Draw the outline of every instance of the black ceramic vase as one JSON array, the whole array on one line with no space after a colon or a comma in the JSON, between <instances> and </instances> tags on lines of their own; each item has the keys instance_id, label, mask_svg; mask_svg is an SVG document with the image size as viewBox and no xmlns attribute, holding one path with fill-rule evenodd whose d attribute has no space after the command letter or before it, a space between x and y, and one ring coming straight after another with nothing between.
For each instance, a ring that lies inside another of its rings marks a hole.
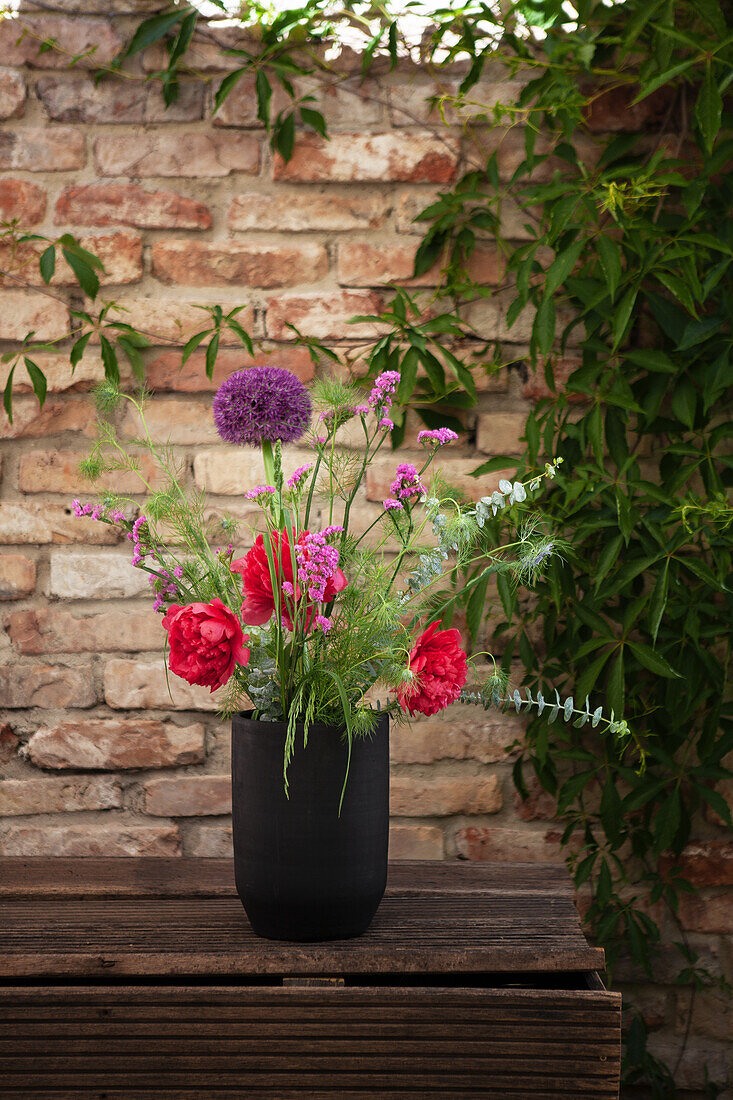
<instances>
[{"instance_id":1,"label":"black ceramic vase","mask_svg":"<svg viewBox=\"0 0 733 1100\"><path fill-rule=\"evenodd\" d=\"M239 713L232 721L232 782L235 879L237 890L255 934L264 938L295 941L314 941L355 937L367 930L384 895L387 873L389 812L389 723L387 715L381 716L372 736L353 741L347 784L340 813L339 806L347 765L348 746L341 730L318 724L309 727L307 746L303 747L303 726L298 726L295 750L288 771L289 798L284 791L283 768L286 724L252 720L247 713Z\"/></svg>"}]
</instances>

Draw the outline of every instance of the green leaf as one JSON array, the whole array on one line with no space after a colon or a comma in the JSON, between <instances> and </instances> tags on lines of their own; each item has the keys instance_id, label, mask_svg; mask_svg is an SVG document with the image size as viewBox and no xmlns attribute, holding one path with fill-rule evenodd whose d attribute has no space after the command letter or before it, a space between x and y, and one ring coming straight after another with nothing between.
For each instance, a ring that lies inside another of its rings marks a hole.
<instances>
[{"instance_id":1,"label":"green leaf","mask_svg":"<svg viewBox=\"0 0 733 1100\"><path fill-rule=\"evenodd\" d=\"M505 470L516 465L516 458L506 455L499 455L489 459L470 473L470 476L475 478L501 470Z\"/></svg>"},{"instance_id":2,"label":"green leaf","mask_svg":"<svg viewBox=\"0 0 733 1100\"><path fill-rule=\"evenodd\" d=\"M62 248L64 258L71 268L80 286L89 298L95 299L99 290L99 280L92 266L76 252L68 248Z\"/></svg>"},{"instance_id":3,"label":"green leaf","mask_svg":"<svg viewBox=\"0 0 733 1100\"><path fill-rule=\"evenodd\" d=\"M721 125L722 111L722 98L714 75L712 63L708 59L705 75L698 96L695 108L695 120L699 129L706 152L711 153Z\"/></svg>"},{"instance_id":4,"label":"green leaf","mask_svg":"<svg viewBox=\"0 0 733 1100\"><path fill-rule=\"evenodd\" d=\"M667 603L669 576L669 559L667 558L657 578L652 595L648 614L649 620L649 628L653 643L656 643L658 632Z\"/></svg>"},{"instance_id":5,"label":"green leaf","mask_svg":"<svg viewBox=\"0 0 733 1100\"><path fill-rule=\"evenodd\" d=\"M606 694L609 706L613 709L617 716L621 716L624 712L625 696L625 679L623 646L620 646L617 656L609 673L606 690Z\"/></svg>"},{"instance_id":6,"label":"green leaf","mask_svg":"<svg viewBox=\"0 0 733 1100\"><path fill-rule=\"evenodd\" d=\"M236 85L248 70L247 68L242 68L226 75L221 82L214 96L214 112L218 111L224 101Z\"/></svg>"},{"instance_id":7,"label":"green leaf","mask_svg":"<svg viewBox=\"0 0 733 1100\"><path fill-rule=\"evenodd\" d=\"M603 235L597 239L597 244L600 260L605 276L610 298L613 301L622 274L621 251L617 243L607 236Z\"/></svg>"},{"instance_id":8,"label":"green leaf","mask_svg":"<svg viewBox=\"0 0 733 1100\"><path fill-rule=\"evenodd\" d=\"M51 245L44 250L39 259L39 270L44 282L48 285L53 277L55 271L56 257L55 246Z\"/></svg>"},{"instance_id":9,"label":"green leaf","mask_svg":"<svg viewBox=\"0 0 733 1100\"><path fill-rule=\"evenodd\" d=\"M327 130L325 118L321 112L301 106L299 112L303 123L310 127L323 137L327 137Z\"/></svg>"},{"instance_id":10,"label":"green leaf","mask_svg":"<svg viewBox=\"0 0 733 1100\"><path fill-rule=\"evenodd\" d=\"M595 590L597 592L606 576L617 560L625 541L623 535L619 535L605 543L600 555L594 572L595 580Z\"/></svg>"},{"instance_id":11,"label":"green leaf","mask_svg":"<svg viewBox=\"0 0 733 1100\"><path fill-rule=\"evenodd\" d=\"M654 829L653 850L658 855L667 850L671 846L681 822L681 801L679 789L676 787L658 806L654 819Z\"/></svg>"},{"instance_id":12,"label":"green leaf","mask_svg":"<svg viewBox=\"0 0 733 1100\"><path fill-rule=\"evenodd\" d=\"M140 24L123 54L124 57L131 57L163 38L179 23L185 18L197 14L195 9L191 7L185 7L162 13L147 20Z\"/></svg>"},{"instance_id":13,"label":"green leaf","mask_svg":"<svg viewBox=\"0 0 733 1100\"><path fill-rule=\"evenodd\" d=\"M294 149L295 139L295 116L292 112L280 120L276 125L274 137L274 147L286 161L290 161Z\"/></svg>"},{"instance_id":14,"label":"green leaf","mask_svg":"<svg viewBox=\"0 0 733 1100\"><path fill-rule=\"evenodd\" d=\"M575 266L580 255L586 246L586 241L582 238L557 255L548 269L545 278L545 296L554 294L564 282Z\"/></svg>"},{"instance_id":15,"label":"green leaf","mask_svg":"<svg viewBox=\"0 0 733 1100\"><path fill-rule=\"evenodd\" d=\"M497 576L497 588L504 612L508 621L511 622L513 613L517 600L515 591L504 573L499 573Z\"/></svg>"},{"instance_id":16,"label":"green leaf","mask_svg":"<svg viewBox=\"0 0 733 1100\"><path fill-rule=\"evenodd\" d=\"M185 344L182 351L182 361L181 366L183 366L196 348L210 335L213 330L207 329L193 335Z\"/></svg>"},{"instance_id":17,"label":"green leaf","mask_svg":"<svg viewBox=\"0 0 733 1100\"><path fill-rule=\"evenodd\" d=\"M548 354L553 344L556 325L556 316L554 296L546 294L541 303L534 320L533 329L533 335L541 354Z\"/></svg>"},{"instance_id":18,"label":"green leaf","mask_svg":"<svg viewBox=\"0 0 733 1100\"><path fill-rule=\"evenodd\" d=\"M34 361L27 357L24 357L24 363L27 371L32 383L34 391L39 402L41 408L45 402L47 391L47 383L46 376Z\"/></svg>"},{"instance_id":19,"label":"green leaf","mask_svg":"<svg viewBox=\"0 0 733 1100\"><path fill-rule=\"evenodd\" d=\"M628 641L627 645L640 663L646 668L657 675L669 678L681 678L681 674L677 672L661 655L650 647L640 642Z\"/></svg>"},{"instance_id":20,"label":"green leaf","mask_svg":"<svg viewBox=\"0 0 733 1100\"><path fill-rule=\"evenodd\" d=\"M265 70L261 68L257 70L255 81L255 86L257 101L257 117L263 124L268 131L270 124L270 107L272 96L272 87Z\"/></svg>"},{"instance_id":21,"label":"green leaf","mask_svg":"<svg viewBox=\"0 0 733 1100\"><path fill-rule=\"evenodd\" d=\"M635 105L650 95L659 88L675 79L678 76L692 68L697 62L697 58L693 57L677 64L658 75L650 81L642 83L641 91L632 102L631 106Z\"/></svg>"},{"instance_id":22,"label":"green leaf","mask_svg":"<svg viewBox=\"0 0 733 1100\"><path fill-rule=\"evenodd\" d=\"M117 383L120 381L118 362L115 350L108 338L104 335L100 333L100 345L102 358L105 370L105 377L110 381Z\"/></svg>"},{"instance_id":23,"label":"green leaf","mask_svg":"<svg viewBox=\"0 0 733 1100\"><path fill-rule=\"evenodd\" d=\"M693 429L694 425L697 406L697 392L694 385L688 376L683 376L676 381L671 400L671 408L676 417L689 429Z\"/></svg>"},{"instance_id":24,"label":"green leaf","mask_svg":"<svg viewBox=\"0 0 733 1100\"><path fill-rule=\"evenodd\" d=\"M416 253L414 262L413 275L418 277L428 271L440 257L448 238L447 234L430 231L421 243Z\"/></svg>"},{"instance_id":25,"label":"green leaf","mask_svg":"<svg viewBox=\"0 0 733 1100\"><path fill-rule=\"evenodd\" d=\"M12 410L12 386L14 373L17 363L14 363L9 372L4 389L3 396L3 403L5 411L11 424L13 423Z\"/></svg>"},{"instance_id":26,"label":"green leaf","mask_svg":"<svg viewBox=\"0 0 733 1100\"><path fill-rule=\"evenodd\" d=\"M79 338L73 345L70 352L70 362L72 369L72 375L76 365L81 361L92 334L93 333L89 332Z\"/></svg>"},{"instance_id":27,"label":"green leaf","mask_svg":"<svg viewBox=\"0 0 733 1100\"><path fill-rule=\"evenodd\" d=\"M131 366L138 381L143 382L145 377L145 368L143 359L139 349L134 342L127 336L123 335L118 337L117 341L117 345L123 352Z\"/></svg>"},{"instance_id":28,"label":"green leaf","mask_svg":"<svg viewBox=\"0 0 733 1100\"><path fill-rule=\"evenodd\" d=\"M469 633L473 642L477 641L480 629L484 619L484 608L489 580L489 575L487 572L474 587L467 604L466 613L466 620Z\"/></svg>"},{"instance_id":29,"label":"green leaf","mask_svg":"<svg viewBox=\"0 0 733 1100\"><path fill-rule=\"evenodd\" d=\"M216 332L209 343L206 350L205 357L205 367L207 378L212 379L216 362L220 339L220 333Z\"/></svg>"},{"instance_id":30,"label":"green leaf","mask_svg":"<svg viewBox=\"0 0 733 1100\"><path fill-rule=\"evenodd\" d=\"M638 293L638 287L631 287L625 293L620 303L613 319L613 343L612 350L616 350L624 339Z\"/></svg>"}]
</instances>

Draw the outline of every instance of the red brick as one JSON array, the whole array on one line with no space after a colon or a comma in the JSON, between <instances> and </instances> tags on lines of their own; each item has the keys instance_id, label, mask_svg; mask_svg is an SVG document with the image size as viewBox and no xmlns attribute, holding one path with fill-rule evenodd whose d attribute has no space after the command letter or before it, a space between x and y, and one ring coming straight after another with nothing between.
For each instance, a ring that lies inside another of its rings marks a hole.
<instances>
[{"instance_id":1,"label":"red brick","mask_svg":"<svg viewBox=\"0 0 733 1100\"><path fill-rule=\"evenodd\" d=\"M290 190L273 194L254 192L235 195L230 206L228 222L232 230L270 230L280 232L343 231L359 229L379 228L387 217L387 203L381 196L333 195L310 189L302 194L293 194Z\"/></svg>"},{"instance_id":2,"label":"red brick","mask_svg":"<svg viewBox=\"0 0 733 1100\"><path fill-rule=\"evenodd\" d=\"M362 81L360 77L348 84L325 85L321 80L305 78L293 82L297 96L310 95L315 97L306 105L324 114L329 133L344 128L352 130L357 126L372 126L382 122L383 114L377 85L372 81ZM257 117L257 102L254 77L244 76L237 83L213 117L214 126L249 128L262 128L262 124ZM275 85L270 108L272 117L282 110L289 111L293 101L280 86ZM296 114L296 126L301 124Z\"/></svg>"},{"instance_id":3,"label":"red brick","mask_svg":"<svg viewBox=\"0 0 733 1100\"><path fill-rule=\"evenodd\" d=\"M235 171L255 175L259 172L260 148L258 140L248 134L233 134L198 132L169 132L157 130L135 135L101 136L96 139L94 147L96 165L99 175L128 177L133 179L153 176L170 177L224 177Z\"/></svg>"},{"instance_id":4,"label":"red brick","mask_svg":"<svg viewBox=\"0 0 733 1100\"><path fill-rule=\"evenodd\" d=\"M43 438L70 430L94 439L97 435L96 420L93 401L85 398L57 399L48 399L42 407L35 396L20 396L13 400L13 419L12 423L5 419L0 420L0 439ZM71 369L67 362L67 371Z\"/></svg>"},{"instance_id":5,"label":"red brick","mask_svg":"<svg viewBox=\"0 0 733 1100\"><path fill-rule=\"evenodd\" d=\"M302 182L332 181L337 182L375 181L383 184L387 182L417 182L450 183L456 175L460 143L452 137L437 138L432 133L414 132L407 141L403 135L392 133L366 134L334 134L329 141L316 135L306 134L297 141L292 159L286 163L279 154L275 157L274 178Z\"/></svg>"},{"instance_id":6,"label":"red brick","mask_svg":"<svg viewBox=\"0 0 733 1100\"><path fill-rule=\"evenodd\" d=\"M209 493L242 497L242 493L263 483L265 476L262 454L253 448L231 447L198 452L194 459L194 476L196 487ZM286 470L293 469L312 460L312 452L302 449L286 447L283 453L283 465Z\"/></svg>"},{"instance_id":7,"label":"red brick","mask_svg":"<svg viewBox=\"0 0 733 1100\"><path fill-rule=\"evenodd\" d=\"M49 594L64 599L111 599L138 596L149 592L146 573L130 564L129 551L124 554L81 549L77 550L52 550L50 557L50 575L48 585ZM106 525L98 523L94 527L102 527L113 530Z\"/></svg>"},{"instance_id":8,"label":"red brick","mask_svg":"<svg viewBox=\"0 0 733 1100\"><path fill-rule=\"evenodd\" d=\"M694 886L698 887L715 886L733 886L733 841L713 840L692 843L688 844L679 858L664 857L660 862L660 870L668 871L674 868Z\"/></svg>"},{"instance_id":9,"label":"red brick","mask_svg":"<svg viewBox=\"0 0 733 1100\"><path fill-rule=\"evenodd\" d=\"M720 794L727 804L733 815L733 778L718 781L715 785L715 790ZM727 822L710 806L706 806L705 815L708 821L716 825L728 828ZM724 766L729 767L731 765L724 761Z\"/></svg>"},{"instance_id":10,"label":"red brick","mask_svg":"<svg viewBox=\"0 0 733 1100\"><path fill-rule=\"evenodd\" d=\"M41 707L89 707L96 703L97 697L92 678L91 666L69 668L58 666L21 664L15 663L11 666L0 666L0 696L5 707L12 708Z\"/></svg>"},{"instance_id":11,"label":"red brick","mask_svg":"<svg viewBox=\"0 0 733 1100\"><path fill-rule=\"evenodd\" d=\"M37 17L22 16L18 19L7 19L0 23L0 54L5 65L28 66L44 69L59 69L68 67L73 57L75 68L96 69L109 65L123 44L109 19L66 17L59 15L46 14ZM55 46L41 53L42 43L52 41Z\"/></svg>"},{"instance_id":12,"label":"red brick","mask_svg":"<svg viewBox=\"0 0 733 1100\"><path fill-rule=\"evenodd\" d=\"M399 283L411 286L437 286L442 281L441 270L444 262L438 261L427 271L413 279L414 261L418 247L417 243L391 245L366 242L348 242L338 246L337 278L341 285L359 287L379 286L388 283ZM492 246L479 246L468 262L467 271L471 278L479 284L494 285L501 281L503 270L503 262L496 248Z\"/></svg>"},{"instance_id":13,"label":"red brick","mask_svg":"<svg viewBox=\"0 0 733 1100\"><path fill-rule=\"evenodd\" d=\"M502 792L497 775L490 774L482 776L456 776L422 777L407 775L392 776L390 787L390 811L395 816L448 816L456 814L485 814L498 812L502 807Z\"/></svg>"},{"instance_id":14,"label":"red brick","mask_svg":"<svg viewBox=\"0 0 733 1100\"><path fill-rule=\"evenodd\" d=\"M33 359L44 373L49 395L54 393L81 390L88 390L104 379L104 368L100 357L88 351L73 371L70 365L68 352L64 354L49 353L34 353ZM32 385L29 377L22 366L14 373L13 384L14 394L32 394ZM4 388L11 364L0 364L0 389ZM14 420L17 404L14 398ZM5 298L0 293L0 302ZM33 295L40 302L39 295ZM39 403L35 400L36 410Z\"/></svg>"},{"instance_id":15,"label":"red brick","mask_svg":"<svg viewBox=\"0 0 733 1100\"><path fill-rule=\"evenodd\" d=\"M521 455L524 450L524 445L520 440L520 436L524 434L526 419L525 413L500 412L479 414L477 425L477 447L482 453L492 455L508 454L513 455Z\"/></svg>"},{"instance_id":16,"label":"red brick","mask_svg":"<svg viewBox=\"0 0 733 1100\"><path fill-rule=\"evenodd\" d=\"M441 860L443 856L443 838L442 831L437 826L429 825L413 825L391 824L389 832L389 860Z\"/></svg>"},{"instance_id":17,"label":"red brick","mask_svg":"<svg viewBox=\"0 0 733 1100\"><path fill-rule=\"evenodd\" d=\"M191 823L187 825L185 841L185 855L190 857L213 858L227 858L231 860L233 856L232 827L228 824L214 823Z\"/></svg>"},{"instance_id":18,"label":"red brick","mask_svg":"<svg viewBox=\"0 0 733 1100\"><path fill-rule=\"evenodd\" d=\"M203 117L204 103L204 85L198 82L182 81L179 86L179 96L174 103L166 108L158 82L146 84L136 81L106 81L96 84L90 79L70 79L63 77L44 77L38 80L36 87L38 95L50 118L55 121L91 124L144 124L158 122L170 123L196 121Z\"/></svg>"},{"instance_id":19,"label":"red brick","mask_svg":"<svg viewBox=\"0 0 733 1100\"><path fill-rule=\"evenodd\" d=\"M9 724L4 723L0 725L0 763L7 763L15 754L20 741Z\"/></svg>"},{"instance_id":20,"label":"red brick","mask_svg":"<svg viewBox=\"0 0 733 1100\"><path fill-rule=\"evenodd\" d=\"M107 823L94 822L81 825L74 824L50 827L45 824L18 824L7 827L0 832L0 853L4 856L86 857L160 857L181 856L181 845L178 830L174 825L141 825L122 822Z\"/></svg>"},{"instance_id":21,"label":"red brick","mask_svg":"<svg viewBox=\"0 0 733 1100\"><path fill-rule=\"evenodd\" d=\"M190 685L171 673L167 678L162 654L153 661L146 661L139 658L132 660L116 658L107 661L104 668L104 691L106 704L114 709L150 709L203 711L216 712L220 707L220 701L217 693L211 694L207 688Z\"/></svg>"},{"instance_id":22,"label":"red brick","mask_svg":"<svg viewBox=\"0 0 733 1100\"><path fill-rule=\"evenodd\" d=\"M268 288L316 282L328 273L328 257L324 247L317 244L306 244L292 247L260 244L163 240L152 245L153 274L164 282L192 286L218 286L230 284Z\"/></svg>"},{"instance_id":23,"label":"red brick","mask_svg":"<svg viewBox=\"0 0 733 1100\"><path fill-rule=\"evenodd\" d=\"M513 112L522 89L522 83L508 79L506 71L497 72L495 81L483 80L471 88L464 107L450 100L459 94L459 81L444 78L439 81L419 79L393 84L388 89L390 118L393 126L405 128L428 124L453 126L485 114L489 119L494 120L494 107L507 105ZM436 96L448 96L441 105L431 105L430 99Z\"/></svg>"},{"instance_id":24,"label":"red brick","mask_svg":"<svg viewBox=\"0 0 733 1100\"><path fill-rule=\"evenodd\" d=\"M158 297L119 297L109 315L109 319L118 320L131 325L147 335L152 344L183 344L194 334L211 327L210 315L198 307L206 304L207 295L203 295L195 300L188 300L179 294L174 299ZM240 300L233 302L226 308L244 307L235 317L246 330L251 331L254 324L254 309ZM240 341L233 333L225 331L222 335L220 347L237 346L245 354ZM179 350L176 354L179 367L181 356Z\"/></svg>"},{"instance_id":25,"label":"red brick","mask_svg":"<svg viewBox=\"0 0 733 1100\"><path fill-rule=\"evenodd\" d=\"M18 484L21 492L32 493L42 492L69 493L97 493L107 489L121 493L140 493L146 490L136 471L113 470L103 475L92 484L79 473L79 464L85 454L66 451L32 451L21 455ZM139 458L141 476L154 486L161 483L162 475L152 456L143 453Z\"/></svg>"},{"instance_id":26,"label":"red brick","mask_svg":"<svg viewBox=\"0 0 733 1100\"><path fill-rule=\"evenodd\" d=\"M154 443L179 445L214 444L221 442L214 423L210 399L198 402L161 398L150 404L145 411L145 424L150 438ZM140 415L134 407L128 405L119 423L118 429L122 438L139 439L143 429Z\"/></svg>"},{"instance_id":27,"label":"red brick","mask_svg":"<svg viewBox=\"0 0 733 1100\"><path fill-rule=\"evenodd\" d=\"M175 817L186 816L216 816L229 814L231 810L231 777L227 775L190 775L151 780L144 785L145 811L150 815Z\"/></svg>"},{"instance_id":28,"label":"red brick","mask_svg":"<svg viewBox=\"0 0 733 1100\"><path fill-rule=\"evenodd\" d=\"M471 826L457 830L455 837L456 848L459 858L481 861L496 862L562 862L563 856L557 833L505 827L481 826Z\"/></svg>"},{"instance_id":29,"label":"red brick","mask_svg":"<svg viewBox=\"0 0 733 1100\"><path fill-rule=\"evenodd\" d=\"M78 616L59 608L49 607L15 612L6 617L5 627L15 648L23 654L126 651L135 652L161 648L164 638L159 615L150 610L143 611L125 608L118 611L109 611L98 614Z\"/></svg>"},{"instance_id":30,"label":"red brick","mask_svg":"<svg viewBox=\"0 0 733 1100\"><path fill-rule=\"evenodd\" d=\"M226 54L225 49L247 49L251 51L261 48L261 42L251 36L247 36L246 30L239 26L217 27L214 41L195 34L186 53L186 65L196 72L218 74L240 68L242 59ZM144 72L157 73L168 65L169 56L164 44L159 42L142 53L142 64ZM154 11L160 10L157 2Z\"/></svg>"},{"instance_id":31,"label":"red brick","mask_svg":"<svg viewBox=\"0 0 733 1100\"><path fill-rule=\"evenodd\" d=\"M557 809L557 801L553 796L543 789L536 778L532 777L527 779L528 797L523 799L518 791L514 790L513 797L514 805L517 816L524 821L550 821L555 818Z\"/></svg>"},{"instance_id":32,"label":"red brick","mask_svg":"<svg viewBox=\"0 0 733 1100\"><path fill-rule=\"evenodd\" d=\"M336 291L329 293L318 293L286 296L268 299L266 320L267 334L272 339L294 339L292 331L286 327L288 323L295 325L303 334L319 339L355 339L370 338L384 332L384 326L378 323L365 323L349 324L349 319L358 314L367 315L379 313L383 307L383 300L377 293L361 291Z\"/></svg>"},{"instance_id":33,"label":"red brick","mask_svg":"<svg viewBox=\"0 0 733 1100\"><path fill-rule=\"evenodd\" d=\"M0 505L0 544L17 545L39 543L56 543L61 544L78 542L104 544L116 543L118 536L108 525L95 522L89 519L77 519L73 514L70 507L54 506L29 502L3 501Z\"/></svg>"},{"instance_id":34,"label":"red brick","mask_svg":"<svg viewBox=\"0 0 733 1100\"><path fill-rule=\"evenodd\" d=\"M614 87L593 96L584 112L586 125L591 132L651 132L661 124L666 116L675 93L668 87L661 88L646 97L637 104L632 104L639 92L638 86L629 84Z\"/></svg>"},{"instance_id":35,"label":"red brick","mask_svg":"<svg viewBox=\"0 0 733 1100\"><path fill-rule=\"evenodd\" d=\"M0 220L5 221L19 220L24 227L34 225L42 221L45 215L47 199L46 190L42 187L28 181L17 179L5 179L0 181Z\"/></svg>"},{"instance_id":36,"label":"red brick","mask_svg":"<svg viewBox=\"0 0 733 1100\"><path fill-rule=\"evenodd\" d=\"M464 492L472 499L476 499L497 489L499 481L503 478L513 478L515 470L505 470L475 478L471 477L471 472L477 468L478 462L477 458L446 458L437 462L435 468L440 470L442 476L450 485ZM397 458L375 458L366 471L366 489L367 499L373 501L381 501L389 495L389 487L394 478ZM411 456L405 454L402 461L409 461ZM425 455L413 455L416 461Z\"/></svg>"},{"instance_id":37,"label":"red brick","mask_svg":"<svg viewBox=\"0 0 733 1100\"><path fill-rule=\"evenodd\" d=\"M67 307L62 303L37 294L8 290L0 292L0 339L12 341L23 341L29 331L33 331L35 340L55 340L63 337L69 331L69 315Z\"/></svg>"},{"instance_id":38,"label":"red brick","mask_svg":"<svg viewBox=\"0 0 733 1100\"><path fill-rule=\"evenodd\" d=\"M67 721L51 726L42 726L32 736L28 745L31 760L39 767L55 769L129 769L177 766L200 762L204 757L204 728L200 723L184 727L152 720L91 719L86 721Z\"/></svg>"},{"instance_id":39,"label":"red brick","mask_svg":"<svg viewBox=\"0 0 733 1100\"><path fill-rule=\"evenodd\" d=\"M0 74L0 119L16 118L22 117L25 111L26 94L26 84L22 74L11 69L1 69Z\"/></svg>"},{"instance_id":40,"label":"red brick","mask_svg":"<svg viewBox=\"0 0 733 1100\"><path fill-rule=\"evenodd\" d=\"M89 184L65 187L56 204L55 223L93 226L126 225L145 228L209 229L212 224L212 215L205 204L172 191L146 191L137 185L109 184Z\"/></svg>"},{"instance_id":41,"label":"red brick","mask_svg":"<svg viewBox=\"0 0 733 1100\"><path fill-rule=\"evenodd\" d=\"M60 779L0 780L0 816L11 816L119 808L123 805L121 788L111 779L104 777L89 777L74 779Z\"/></svg>"},{"instance_id":42,"label":"red brick","mask_svg":"<svg viewBox=\"0 0 733 1100\"><path fill-rule=\"evenodd\" d=\"M715 991L707 992L697 990L691 1004L690 989L685 989L677 993L675 1029L678 1035L686 1034L689 1025L693 1035L702 1035L725 1042L733 1042L733 1015L728 998Z\"/></svg>"},{"instance_id":43,"label":"red brick","mask_svg":"<svg viewBox=\"0 0 733 1100\"><path fill-rule=\"evenodd\" d=\"M60 126L52 128L27 127L20 130L5 130L0 133L0 170L22 170L42 172L64 171L82 168L85 163L85 138L80 130Z\"/></svg>"},{"instance_id":44,"label":"red brick","mask_svg":"<svg viewBox=\"0 0 733 1100\"><path fill-rule=\"evenodd\" d=\"M299 347L280 347L270 354L260 352L251 359L245 351L224 350L219 352L212 379L206 378L204 352L195 352L181 368L181 351L162 351L147 364L146 383L152 391L175 391L193 393L214 392L231 373L252 366L278 366L288 369L304 382L310 381L314 374L314 367L307 349Z\"/></svg>"},{"instance_id":45,"label":"red brick","mask_svg":"<svg viewBox=\"0 0 733 1100\"><path fill-rule=\"evenodd\" d=\"M14 554L2 554L0 558L0 599L7 600L22 599L32 594L35 588L36 578L36 563L22 555Z\"/></svg>"},{"instance_id":46,"label":"red brick","mask_svg":"<svg viewBox=\"0 0 733 1100\"><path fill-rule=\"evenodd\" d=\"M104 286L136 282L142 277L142 240L138 234L118 232L106 234L84 236L80 237L80 244L95 255L104 264L104 270L97 271L100 282ZM0 245L0 265L17 274L33 285L44 286L38 265L38 258L45 245L32 242L13 247L9 244ZM51 286L77 286L77 279L61 253L57 249L56 268L51 281ZM0 279L0 285L13 285L13 281L9 276L6 281Z\"/></svg>"},{"instance_id":47,"label":"red brick","mask_svg":"<svg viewBox=\"0 0 733 1100\"><path fill-rule=\"evenodd\" d=\"M516 751L508 752L508 747L523 736L524 727L520 719L514 716L497 712L487 712L470 705L455 705L448 710L428 718L421 718L411 726L395 725L390 734L390 754L393 763L431 763L445 759L472 759L484 763L506 762L516 757Z\"/></svg>"},{"instance_id":48,"label":"red brick","mask_svg":"<svg viewBox=\"0 0 733 1100\"><path fill-rule=\"evenodd\" d=\"M551 366L557 394L565 393L568 399L573 403L587 400L581 394L566 393L565 387L571 374L581 367L582 360L570 357L560 357ZM535 372L530 367L525 381L523 385L523 395L530 400L536 401L555 396L545 380L544 369L539 367Z\"/></svg>"}]
</instances>

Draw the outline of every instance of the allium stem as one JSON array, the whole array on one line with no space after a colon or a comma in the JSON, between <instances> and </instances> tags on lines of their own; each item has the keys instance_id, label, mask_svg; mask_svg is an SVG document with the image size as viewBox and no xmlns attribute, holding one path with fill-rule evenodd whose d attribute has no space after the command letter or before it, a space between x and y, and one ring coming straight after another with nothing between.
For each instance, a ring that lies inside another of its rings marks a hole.
<instances>
[{"instance_id":1,"label":"allium stem","mask_svg":"<svg viewBox=\"0 0 733 1100\"><path fill-rule=\"evenodd\" d=\"M267 440L262 440L261 447L266 482L271 485L275 485L275 468L273 446L271 442ZM274 516L276 528L281 528L283 524L282 503L281 493L277 493L277 501L274 505L275 516Z\"/></svg>"}]
</instances>

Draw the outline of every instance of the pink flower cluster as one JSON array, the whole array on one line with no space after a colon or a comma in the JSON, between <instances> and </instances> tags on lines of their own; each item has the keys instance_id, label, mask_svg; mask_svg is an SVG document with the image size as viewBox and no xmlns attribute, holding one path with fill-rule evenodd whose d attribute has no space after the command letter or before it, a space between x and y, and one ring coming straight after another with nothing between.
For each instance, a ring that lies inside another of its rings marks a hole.
<instances>
[{"instance_id":1,"label":"pink flower cluster","mask_svg":"<svg viewBox=\"0 0 733 1100\"><path fill-rule=\"evenodd\" d=\"M287 481L287 487L292 490L299 488L306 475L313 467L313 462L305 465L298 467Z\"/></svg>"},{"instance_id":2,"label":"pink flower cluster","mask_svg":"<svg viewBox=\"0 0 733 1100\"><path fill-rule=\"evenodd\" d=\"M339 551L328 543L328 539L331 535L343 531L341 527L330 526L322 532L310 533L295 545L296 560L298 565L297 578L298 583L307 592L309 599L320 602L324 601L327 582L334 577L338 569L339 559Z\"/></svg>"},{"instance_id":3,"label":"pink flower cluster","mask_svg":"<svg viewBox=\"0 0 733 1100\"><path fill-rule=\"evenodd\" d=\"M273 496L276 492L276 489L271 486L257 486L243 493L246 500L256 500L261 497Z\"/></svg>"},{"instance_id":4,"label":"pink flower cluster","mask_svg":"<svg viewBox=\"0 0 733 1100\"><path fill-rule=\"evenodd\" d=\"M456 432L446 427L442 427L434 430L423 430L419 432L417 437L418 442L439 447L457 440L458 436Z\"/></svg>"},{"instance_id":5,"label":"pink flower cluster","mask_svg":"<svg viewBox=\"0 0 733 1100\"><path fill-rule=\"evenodd\" d=\"M368 403L370 407L376 410L386 410L390 408L392 404L392 397L400 381L400 376L399 372L393 371L384 371L375 380L373 388L368 399Z\"/></svg>"},{"instance_id":6,"label":"pink flower cluster","mask_svg":"<svg viewBox=\"0 0 733 1100\"><path fill-rule=\"evenodd\" d=\"M79 518L86 517L90 518L96 521L104 520L114 523L118 523L125 522L125 517L123 512L116 510L109 512L101 505L82 505L79 500L75 499L72 502L72 507L75 516Z\"/></svg>"},{"instance_id":7,"label":"pink flower cluster","mask_svg":"<svg viewBox=\"0 0 733 1100\"><path fill-rule=\"evenodd\" d=\"M133 542L133 556L130 563L134 566L138 566L147 556L153 554L153 550L148 538L150 534L147 519L144 515L140 515L133 524L131 530L127 534L127 539Z\"/></svg>"},{"instance_id":8,"label":"pink flower cluster","mask_svg":"<svg viewBox=\"0 0 733 1100\"><path fill-rule=\"evenodd\" d=\"M160 567L159 574L149 576L149 584L155 588L155 597L152 609L157 612L165 611L165 602L175 601L179 597L178 587L173 577L180 579L183 575L183 571L180 566L176 566L172 574L164 567Z\"/></svg>"},{"instance_id":9,"label":"pink flower cluster","mask_svg":"<svg viewBox=\"0 0 733 1100\"><path fill-rule=\"evenodd\" d=\"M416 467L410 463L401 463L397 466L396 475L390 487L390 491L393 497L400 501L409 500L414 497L422 496L426 491Z\"/></svg>"}]
</instances>

